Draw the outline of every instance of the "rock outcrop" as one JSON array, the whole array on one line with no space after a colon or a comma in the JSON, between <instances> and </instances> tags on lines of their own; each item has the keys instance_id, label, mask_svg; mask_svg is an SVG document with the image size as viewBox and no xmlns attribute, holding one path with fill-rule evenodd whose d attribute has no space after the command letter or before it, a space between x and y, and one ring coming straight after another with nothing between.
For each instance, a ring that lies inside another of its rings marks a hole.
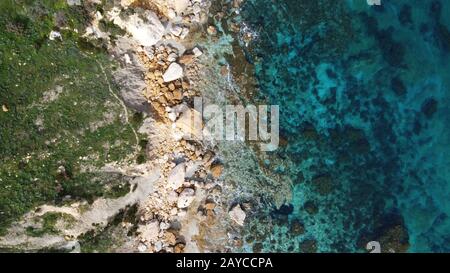
<instances>
[{"instance_id":1,"label":"rock outcrop","mask_svg":"<svg viewBox=\"0 0 450 273\"><path fill-rule=\"evenodd\" d=\"M175 80L179 79L183 77L183 68L177 63L172 63L163 75L164 82L171 82Z\"/></svg>"},{"instance_id":2,"label":"rock outcrop","mask_svg":"<svg viewBox=\"0 0 450 273\"><path fill-rule=\"evenodd\" d=\"M246 214L242 209L240 205L238 205L240 204L236 205L230 210L229 215L232 220L239 225L242 226L244 225L245 217L246 219Z\"/></svg>"}]
</instances>

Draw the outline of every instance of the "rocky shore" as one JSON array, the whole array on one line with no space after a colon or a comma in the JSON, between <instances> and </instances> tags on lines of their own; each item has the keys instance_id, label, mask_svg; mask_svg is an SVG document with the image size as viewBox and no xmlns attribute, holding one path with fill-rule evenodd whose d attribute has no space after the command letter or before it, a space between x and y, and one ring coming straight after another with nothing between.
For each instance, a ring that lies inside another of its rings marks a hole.
<instances>
[{"instance_id":1,"label":"rocky shore","mask_svg":"<svg viewBox=\"0 0 450 273\"><path fill-rule=\"evenodd\" d=\"M101 198L92 203L80 202L61 207L44 205L27 214L19 221L13 224L6 235L0 239L1 247L34 251L45 249L59 249L78 253L83 240L88 235L94 235L107 229L117 214L126 212L132 207L137 206L134 221L121 222L122 229L132 233L111 251L130 252L192 252L229 251L236 243L236 238L231 233L243 225L246 215L240 204L233 204L222 194L224 164L214 145L201 140L192 140L186 136L193 133L189 118L195 111L192 107L192 97L200 95L209 82L202 74L217 64L210 59L213 53L204 54L205 49L197 42L217 40L217 27L208 23L211 2L207 0L157 0L147 1L133 0L112 1L104 6L97 0L83 1L66 1L71 6L82 6L89 12L91 20L82 37L105 49L120 66L112 73L112 79L120 88L118 99L126 107L143 115L143 124L137 133L149 136L144 146L147 160L138 164L110 164L102 168L101 172L120 173L130 179L131 191L123 197L116 199ZM49 214L60 215L53 228L56 232L38 237L30 237L27 233L30 227L42 225L42 217ZM58 30L53 30L48 37L52 40L65 39ZM105 80L110 80L104 71ZM219 86L211 86L211 90Z\"/></svg>"}]
</instances>

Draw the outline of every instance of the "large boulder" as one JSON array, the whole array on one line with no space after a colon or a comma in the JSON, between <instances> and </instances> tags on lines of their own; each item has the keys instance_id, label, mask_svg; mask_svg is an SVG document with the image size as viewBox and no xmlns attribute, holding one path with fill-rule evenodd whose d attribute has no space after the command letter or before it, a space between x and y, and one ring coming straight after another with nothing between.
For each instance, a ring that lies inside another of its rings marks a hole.
<instances>
[{"instance_id":1,"label":"large boulder","mask_svg":"<svg viewBox=\"0 0 450 273\"><path fill-rule=\"evenodd\" d=\"M168 5L174 8L174 9L177 13L181 13L185 11L189 7L190 1L188 0L169 0L168 3Z\"/></svg>"},{"instance_id":2,"label":"large boulder","mask_svg":"<svg viewBox=\"0 0 450 273\"><path fill-rule=\"evenodd\" d=\"M188 208L195 198L195 191L191 188L186 188L180 193L177 204L177 207L181 209Z\"/></svg>"},{"instance_id":3,"label":"large boulder","mask_svg":"<svg viewBox=\"0 0 450 273\"><path fill-rule=\"evenodd\" d=\"M137 61L133 61L132 63L116 71L113 75L115 81L120 87L120 95L125 104L129 107L136 111L141 112L148 112L149 108L148 103L146 99L143 95L143 90L147 87L144 78L144 69ZM135 57L133 54L132 56L133 60Z\"/></svg>"},{"instance_id":4,"label":"large boulder","mask_svg":"<svg viewBox=\"0 0 450 273\"><path fill-rule=\"evenodd\" d=\"M245 217L246 219L246 214L242 209L240 205L239 204L235 206L229 211L229 215L232 220L239 225L242 226L244 225Z\"/></svg>"},{"instance_id":5,"label":"large boulder","mask_svg":"<svg viewBox=\"0 0 450 273\"><path fill-rule=\"evenodd\" d=\"M131 15L124 18L120 17L120 13L112 14L112 18L114 23L125 30L132 35L132 36L140 45L145 46L152 46L158 43L162 38L165 32L165 28L155 13L151 11L145 11L142 15L136 13Z\"/></svg>"},{"instance_id":6,"label":"large boulder","mask_svg":"<svg viewBox=\"0 0 450 273\"><path fill-rule=\"evenodd\" d=\"M179 79L183 77L183 68L177 63L172 63L168 68L164 74L163 77L164 82L170 82Z\"/></svg>"},{"instance_id":7,"label":"large boulder","mask_svg":"<svg viewBox=\"0 0 450 273\"><path fill-rule=\"evenodd\" d=\"M183 163L181 163L171 170L168 177L168 187L173 188L171 189L175 190L179 188L183 185L185 177L186 170L185 169L185 164Z\"/></svg>"}]
</instances>

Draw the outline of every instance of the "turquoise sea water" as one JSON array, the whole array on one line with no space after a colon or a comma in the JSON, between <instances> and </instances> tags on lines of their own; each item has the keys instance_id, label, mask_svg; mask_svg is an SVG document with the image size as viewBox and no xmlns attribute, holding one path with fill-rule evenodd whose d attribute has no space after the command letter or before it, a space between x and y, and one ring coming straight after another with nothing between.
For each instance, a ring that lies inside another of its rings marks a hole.
<instances>
[{"instance_id":1,"label":"turquoise sea water","mask_svg":"<svg viewBox=\"0 0 450 273\"><path fill-rule=\"evenodd\" d=\"M255 64L260 98L280 106L281 135L287 142L277 152L279 157L289 158L295 166L282 170L295 181L292 202L267 214L261 213L261 226L267 225L267 218L272 218L269 234L248 238L258 251L284 251L297 252L318 251L345 252L364 251L368 241L379 241L383 251L436 252L450 252L450 100L450 1L438 0L381 0L382 6L369 6L365 0L247 0L241 11L242 20L258 37L248 46L244 46L248 59Z\"/></svg>"}]
</instances>

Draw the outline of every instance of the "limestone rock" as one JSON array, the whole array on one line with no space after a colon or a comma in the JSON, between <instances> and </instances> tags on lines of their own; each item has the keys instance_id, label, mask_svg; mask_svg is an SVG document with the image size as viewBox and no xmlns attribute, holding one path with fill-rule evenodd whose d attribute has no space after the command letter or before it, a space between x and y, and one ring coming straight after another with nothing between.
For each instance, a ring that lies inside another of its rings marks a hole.
<instances>
[{"instance_id":1,"label":"limestone rock","mask_svg":"<svg viewBox=\"0 0 450 273\"><path fill-rule=\"evenodd\" d=\"M186 188L180 193L179 198L177 203L177 207L181 209L187 208L193 201L195 197L195 192L194 190L190 188Z\"/></svg>"},{"instance_id":2,"label":"limestone rock","mask_svg":"<svg viewBox=\"0 0 450 273\"><path fill-rule=\"evenodd\" d=\"M181 13L185 11L188 7L190 3L190 1L188 0L170 0L168 1L177 13Z\"/></svg>"},{"instance_id":3,"label":"limestone rock","mask_svg":"<svg viewBox=\"0 0 450 273\"><path fill-rule=\"evenodd\" d=\"M173 123L175 121L177 117L176 114L177 113L170 112L172 113L168 113L168 117L170 121L171 120Z\"/></svg>"},{"instance_id":4,"label":"limestone rock","mask_svg":"<svg viewBox=\"0 0 450 273\"><path fill-rule=\"evenodd\" d=\"M67 4L70 6L80 6L82 4L81 1L82 0L67 0Z\"/></svg>"},{"instance_id":5,"label":"limestone rock","mask_svg":"<svg viewBox=\"0 0 450 273\"><path fill-rule=\"evenodd\" d=\"M141 45L145 47L154 45L161 40L165 32L165 27L164 27L155 13L150 11L146 11L141 17L139 14L133 14L127 17L123 20L118 14L113 18L113 22L130 33L135 40Z\"/></svg>"},{"instance_id":6,"label":"limestone rock","mask_svg":"<svg viewBox=\"0 0 450 273\"><path fill-rule=\"evenodd\" d=\"M168 186L174 190L175 190L181 187L184 182L185 174L185 165L186 164L182 163L173 168L168 177Z\"/></svg>"},{"instance_id":7,"label":"limestone rock","mask_svg":"<svg viewBox=\"0 0 450 273\"><path fill-rule=\"evenodd\" d=\"M130 6L135 0L121 0L120 3L122 7L126 8Z\"/></svg>"},{"instance_id":8,"label":"limestone rock","mask_svg":"<svg viewBox=\"0 0 450 273\"><path fill-rule=\"evenodd\" d=\"M147 87L144 78L144 68L137 63L139 62L133 62L130 60L131 64L125 67L120 69L113 74L114 79L117 84L121 87L120 95L123 100L127 106L139 112L149 112L149 107L147 101L142 94L143 90Z\"/></svg>"},{"instance_id":9,"label":"limestone rock","mask_svg":"<svg viewBox=\"0 0 450 273\"><path fill-rule=\"evenodd\" d=\"M168 68L164 74L163 77L164 82L170 82L179 79L183 77L183 68L177 63L172 63Z\"/></svg>"},{"instance_id":10,"label":"limestone rock","mask_svg":"<svg viewBox=\"0 0 450 273\"><path fill-rule=\"evenodd\" d=\"M170 30L170 31L173 35L178 37L179 36L180 36L183 30L184 29L180 26L176 25L174 26L172 26Z\"/></svg>"},{"instance_id":11,"label":"limestone rock","mask_svg":"<svg viewBox=\"0 0 450 273\"><path fill-rule=\"evenodd\" d=\"M177 16L176 12L172 9L171 8L167 10L167 16L169 19L173 19Z\"/></svg>"},{"instance_id":12,"label":"limestone rock","mask_svg":"<svg viewBox=\"0 0 450 273\"><path fill-rule=\"evenodd\" d=\"M229 210L229 215L232 220L239 225L242 226L244 225L245 217L246 219L246 214L242 209L240 205L239 204L235 206L234 206L232 210L230 212Z\"/></svg>"},{"instance_id":13,"label":"limestone rock","mask_svg":"<svg viewBox=\"0 0 450 273\"><path fill-rule=\"evenodd\" d=\"M147 246L144 244L140 243L138 246L138 251L141 252L145 252L147 250Z\"/></svg>"},{"instance_id":14,"label":"limestone rock","mask_svg":"<svg viewBox=\"0 0 450 273\"><path fill-rule=\"evenodd\" d=\"M160 226L158 221L156 220L154 220L147 224L139 226L138 231L141 235L142 239L148 242L155 242L158 240L158 236L160 231Z\"/></svg>"},{"instance_id":15,"label":"limestone rock","mask_svg":"<svg viewBox=\"0 0 450 273\"><path fill-rule=\"evenodd\" d=\"M49 39L53 41L54 40L62 40L62 36L60 32L55 31L51 31L49 35Z\"/></svg>"},{"instance_id":16,"label":"limestone rock","mask_svg":"<svg viewBox=\"0 0 450 273\"><path fill-rule=\"evenodd\" d=\"M200 57L203 53L198 47L196 47L192 50L193 52L196 57Z\"/></svg>"}]
</instances>

